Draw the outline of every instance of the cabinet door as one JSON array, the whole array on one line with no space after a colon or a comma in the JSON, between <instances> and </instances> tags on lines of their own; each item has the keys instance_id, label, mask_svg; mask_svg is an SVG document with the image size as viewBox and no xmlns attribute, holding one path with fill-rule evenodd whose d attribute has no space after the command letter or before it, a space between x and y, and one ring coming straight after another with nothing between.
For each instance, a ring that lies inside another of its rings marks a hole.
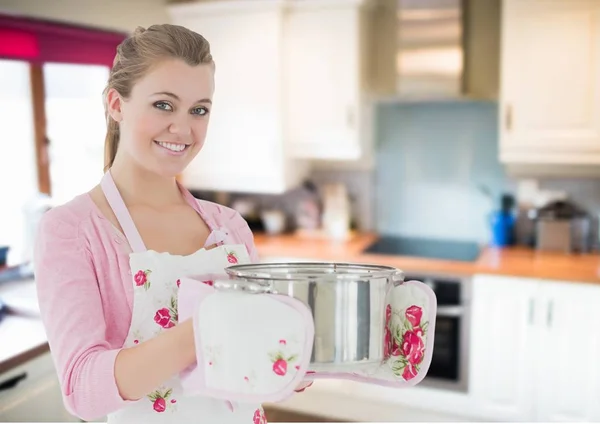
<instances>
[{"instance_id":1,"label":"cabinet door","mask_svg":"<svg viewBox=\"0 0 600 424\"><path fill-rule=\"evenodd\" d=\"M287 15L285 37L286 102L288 123L287 132L291 154L299 158L341 160L354 160L360 158L361 150L359 134L361 113L359 97L360 91L359 83L360 69L359 61L361 17L359 8L354 1L340 2L330 6L323 2L296 3Z\"/></svg>"},{"instance_id":2,"label":"cabinet door","mask_svg":"<svg viewBox=\"0 0 600 424\"><path fill-rule=\"evenodd\" d=\"M504 0L502 21L501 102L500 112L501 160L505 162L527 162L537 164L553 163L576 164L600 163L600 3L596 0Z\"/></svg>"},{"instance_id":3,"label":"cabinet door","mask_svg":"<svg viewBox=\"0 0 600 424\"><path fill-rule=\"evenodd\" d=\"M597 329L600 324L600 286L589 284L542 282L543 294L543 318L539 324L542 340L536 353L537 371L535 392L537 413L535 421L552 422L566 422L597 421L600 417L598 403L600 396L600 334Z\"/></svg>"},{"instance_id":4,"label":"cabinet door","mask_svg":"<svg viewBox=\"0 0 600 424\"><path fill-rule=\"evenodd\" d=\"M81 422L81 420L68 413L64 406L58 378L50 354L46 353L1 375L0 376L0 383L6 383L10 381L18 381L17 384L0 392L0 422Z\"/></svg>"},{"instance_id":5,"label":"cabinet door","mask_svg":"<svg viewBox=\"0 0 600 424\"><path fill-rule=\"evenodd\" d=\"M285 175L285 153L283 147L281 92L281 65L283 12L277 2L213 2L175 6L170 9L174 22L196 31L208 39L216 65L214 104L212 110L205 146L181 177L184 185L196 189L269 193L283 191L287 186Z\"/></svg>"},{"instance_id":6,"label":"cabinet door","mask_svg":"<svg viewBox=\"0 0 600 424\"><path fill-rule=\"evenodd\" d=\"M536 359L532 354L532 346L536 346L536 334L534 327L540 314L536 307L538 288L537 282L521 279L480 275L473 279L471 335L470 388L473 412L477 415L499 421L531 421L533 414L533 369Z\"/></svg>"}]
</instances>

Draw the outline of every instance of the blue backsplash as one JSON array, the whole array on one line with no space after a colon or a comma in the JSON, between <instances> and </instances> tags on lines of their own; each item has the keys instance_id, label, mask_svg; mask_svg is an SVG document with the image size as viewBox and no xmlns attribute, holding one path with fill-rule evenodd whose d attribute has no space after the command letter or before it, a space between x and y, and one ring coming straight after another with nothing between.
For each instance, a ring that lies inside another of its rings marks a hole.
<instances>
[{"instance_id":1,"label":"blue backsplash","mask_svg":"<svg viewBox=\"0 0 600 424\"><path fill-rule=\"evenodd\" d=\"M497 207L499 195L504 190L510 190L512 185L498 160L498 139L497 104L493 102L477 101L455 101L457 102L380 104L377 115L376 146L377 164L374 175L374 229L381 233L407 236L445 238L463 240L487 241L489 237L487 217L491 210ZM494 196L493 200L481 192L482 186L487 188Z\"/></svg>"}]
</instances>

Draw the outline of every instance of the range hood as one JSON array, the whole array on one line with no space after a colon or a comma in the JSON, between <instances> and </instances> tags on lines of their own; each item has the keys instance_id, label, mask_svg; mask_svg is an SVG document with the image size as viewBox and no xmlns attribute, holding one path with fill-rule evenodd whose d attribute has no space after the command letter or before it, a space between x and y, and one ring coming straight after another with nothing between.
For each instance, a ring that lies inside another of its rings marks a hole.
<instances>
[{"instance_id":1,"label":"range hood","mask_svg":"<svg viewBox=\"0 0 600 424\"><path fill-rule=\"evenodd\" d=\"M499 64L499 38L500 6L499 0L397 0L396 63L396 97L401 100L488 99L497 97Z\"/></svg>"}]
</instances>

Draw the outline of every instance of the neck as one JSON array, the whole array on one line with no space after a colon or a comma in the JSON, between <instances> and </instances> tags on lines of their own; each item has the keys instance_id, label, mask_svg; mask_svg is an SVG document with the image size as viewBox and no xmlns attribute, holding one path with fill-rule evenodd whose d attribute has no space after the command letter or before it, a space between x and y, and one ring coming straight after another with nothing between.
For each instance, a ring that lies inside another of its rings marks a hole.
<instances>
[{"instance_id":1,"label":"neck","mask_svg":"<svg viewBox=\"0 0 600 424\"><path fill-rule=\"evenodd\" d=\"M126 160L118 155L109 171L125 203L129 206L137 206L141 205L155 207L161 207L184 202L175 177L162 177L143 168L132 160Z\"/></svg>"}]
</instances>

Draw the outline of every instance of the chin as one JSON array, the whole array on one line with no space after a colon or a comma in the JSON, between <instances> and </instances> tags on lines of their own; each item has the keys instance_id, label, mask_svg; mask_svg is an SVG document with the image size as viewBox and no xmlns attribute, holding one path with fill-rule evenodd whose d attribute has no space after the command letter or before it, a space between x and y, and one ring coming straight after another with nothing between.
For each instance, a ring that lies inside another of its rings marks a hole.
<instances>
[{"instance_id":1,"label":"chin","mask_svg":"<svg viewBox=\"0 0 600 424\"><path fill-rule=\"evenodd\" d=\"M185 167L183 168L179 169L168 169L162 168L151 170L154 173L164 178L174 178L183 173L185 169Z\"/></svg>"}]
</instances>

